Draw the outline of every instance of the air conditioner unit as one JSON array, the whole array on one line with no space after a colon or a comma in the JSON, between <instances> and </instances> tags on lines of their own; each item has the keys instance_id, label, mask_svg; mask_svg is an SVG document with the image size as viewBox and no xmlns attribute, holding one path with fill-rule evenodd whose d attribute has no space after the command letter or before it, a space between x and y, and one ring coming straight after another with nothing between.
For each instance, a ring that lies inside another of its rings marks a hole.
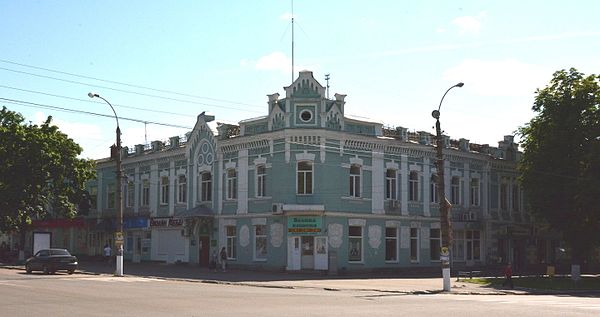
<instances>
[{"instance_id":1,"label":"air conditioner unit","mask_svg":"<svg viewBox=\"0 0 600 317\"><path fill-rule=\"evenodd\" d=\"M475 212L470 212L469 215L469 220L474 221L478 220L477 219L477 213Z\"/></svg>"},{"instance_id":2,"label":"air conditioner unit","mask_svg":"<svg viewBox=\"0 0 600 317\"><path fill-rule=\"evenodd\" d=\"M396 209L399 207L399 203L398 200L389 200L389 208L392 209Z\"/></svg>"},{"instance_id":3,"label":"air conditioner unit","mask_svg":"<svg viewBox=\"0 0 600 317\"><path fill-rule=\"evenodd\" d=\"M272 206L272 214L282 214L283 212L283 203L273 203Z\"/></svg>"}]
</instances>

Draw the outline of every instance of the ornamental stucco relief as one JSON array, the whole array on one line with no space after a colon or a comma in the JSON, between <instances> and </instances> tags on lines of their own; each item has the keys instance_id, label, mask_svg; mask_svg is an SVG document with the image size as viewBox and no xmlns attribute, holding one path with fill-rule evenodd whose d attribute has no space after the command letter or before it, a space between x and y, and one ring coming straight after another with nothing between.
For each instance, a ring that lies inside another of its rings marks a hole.
<instances>
[{"instance_id":1,"label":"ornamental stucco relief","mask_svg":"<svg viewBox=\"0 0 600 317\"><path fill-rule=\"evenodd\" d=\"M333 223L328 225L328 238L330 246L334 248L338 248L341 246L342 242L343 231L343 227L341 224Z\"/></svg>"},{"instance_id":2,"label":"ornamental stucco relief","mask_svg":"<svg viewBox=\"0 0 600 317\"><path fill-rule=\"evenodd\" d=\"M368 227L368 235L369 245L374 249L378 249L381 243L382 230L381 226L377 225L372 225Z\"/></svg>"},{"instance_id":3,"label":"ornamental stucco relief","mask_svg":"<svg viewBox=\"0 0 600 317\"><path fill-rule=\"evenodd\" d=\"M243 247L247 247L249 244L249 229L247 225L243 225L240 229L240 245Z\"/></svg>"},{"instance_id":4,"label":"ornamental stucco relief","mask_svg":"<svg viewBox=\"0 0 600 317\"><path fill-rule=\"evenodd\" d=\"M281 246L283 242L283 224L279 223L272 223L270 227L271 244L273 247L277 247L277 248Z\"/></svg>"}]
</instances>

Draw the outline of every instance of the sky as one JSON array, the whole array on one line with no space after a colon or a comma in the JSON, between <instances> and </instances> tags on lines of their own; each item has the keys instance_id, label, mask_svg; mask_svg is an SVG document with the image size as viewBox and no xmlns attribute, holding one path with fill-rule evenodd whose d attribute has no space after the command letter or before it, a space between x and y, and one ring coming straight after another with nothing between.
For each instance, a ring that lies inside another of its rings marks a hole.
<instances>
[{"instance_id":1,"label":"sky","mask_svg":"<svg viewBox=\"0 0 600 317\"><path fill-rule=\"evenodd\" d=\"M417 131L435 132L431 111L437 108L445 91L457 82L464 82L464 87L452 89L443 100L440 119L443 132L454 139L465 138L474 143L496 145L506 135L512 135L536 114L531 110L537 89L546 87L555 71L573 67L588 75L600 73L600 0L563 1L493 1L489 0L419 1L295 0L292 7L291 0L165 1L0 1L0 105L22 114L27 122L39 124L51 115L56 125L83 148L82 157L95 159L109 156L109 146L115 143L115 118L109 106L101 100L87 98L88 91L97 93L113 104L122 132L122 144L129 147L186 133L194 126L198 114L204 111L215 116L217 122L233 123L267 114L267 95L277 92L285 97L284 87L292 83L292 28L294 32L294 77L302 70L310 70L322 85L326 87L325 74L330 74L330 95L346 94L345 115Z\"/></svg>"}]
</instances>

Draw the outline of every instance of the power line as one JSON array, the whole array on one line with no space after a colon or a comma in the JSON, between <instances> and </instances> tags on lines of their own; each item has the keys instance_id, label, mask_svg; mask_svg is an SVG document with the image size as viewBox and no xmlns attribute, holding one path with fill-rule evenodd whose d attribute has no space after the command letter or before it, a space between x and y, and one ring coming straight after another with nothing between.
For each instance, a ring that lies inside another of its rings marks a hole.
<instances>
[{"instance_id":1,"label":"power line","mask_svg":"<svg viewBox=\"0 0 600 317\"><path fill-rule=\"evenodd\" d=\"M115 81L103 79L95 77L82 75L36 66L24 64L2 59L0 59L0 62L35 69L76 77L94 80L108 83L115 84L141 89L149 90L157 92L165 93L195 98L227 103L241 105L253 106L260 107L257 105L255 105L222 99L213 98L178 92L163 89L159 89L145 86L138 85Z\"/></svg>"},{"instance_id":2,"label":"power line","mask_svg":"<svg viewBox=\"0 0 600 317\"><path fill-rule=\"evenodd\" d=\"M172 101L184 103L194 104L213 107L229 109L248 112L259 113L263 113L256 110L251 110L235 107L212 104L205 103L194 101L175 98L161 96L152 94L148 94L144 93L121 89L105 86L97 85L86 83L43 75L21 71L2 67L0 67L0 70L3 70L21 74L64 82L74 84L111 90L119 92L138 95L142 96L155 98Z\"/></svg>"},{"instance_id":3,"label":"power line","mask_svg":"<svg viewBox=\"0 0 600 317\"><path fill-rule=\"evenodd\" d=\"M29 93L38 94L59 98L77 101L89 103L100 104L106 104L103 102L99 102L88 99L84 99L71 97L43 92L25 89L8 86L0 85L0 88L15 90ZM120 104L112 104L118 107L144 111L158 113L174 115L189 117L193 115L171 112L158 110L154 110L138 107L128 106Z\"/></svg>"},{"instance_id":4,"label":"power line","mask_svg":"<svg viewBox=\"0 0 600 317\"><path fill-rule=\"evenodd\" d=\"M30 107L36 108L49 109L66 112L77 113L95 116L113 118L115 117L113 115L103 114L92 112L61 107L42 104L25 101L6 98L0 97L0 100L10 103ZM128 121L165 126L179 128L190 129L194 128L186 126L164 123L154 121L150 121L119 116L119 119Z\"/></svg>"}]
</instances>

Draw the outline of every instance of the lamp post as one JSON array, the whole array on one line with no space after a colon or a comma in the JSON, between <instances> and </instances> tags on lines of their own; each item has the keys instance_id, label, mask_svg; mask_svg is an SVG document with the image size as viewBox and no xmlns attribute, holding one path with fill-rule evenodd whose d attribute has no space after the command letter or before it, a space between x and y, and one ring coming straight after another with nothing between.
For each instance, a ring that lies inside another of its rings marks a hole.
<instances>
[{"instance_id":1,"label":"lamp post","mask_svg":"<svg viewBox=\"0 0 600 317\"><path fill-rule=\"evenodd\" d=\"M440 257L442 265L443 287L443 291L450 291L450 266L449 251L452 244L452 230L449 216L451 205L447 199L445 193L444 166L443 150L444 144L439 119L441 106L445 96L452 89L456 87L463 87L464 83L461 82L452 86L445 92L440 101L438 109L432 112L432 117L436 119L436 149L437 159L436 163L437 171L437 194L440 207L441 235L442 242L441 247Z\"/></svg>"},{"instance_id":2,"label":"lamp post","mask_svg":"<svg viewBox=\"0 0 600 317\"><path fill-rule=\"evenodd\" d=\"M116 268L115 275L119 276L123 276L123 210L122 187L122 174L123 176L121 165L121 133L119 125L118 117L114 108L110 102L98 94L90 92L87 95L91 98L97 97L101 99L109 105L115 116L117 126L116 131L116 192L118 224L114 239L117 252L116 259Z\"/></svg>"}]
</instances>

